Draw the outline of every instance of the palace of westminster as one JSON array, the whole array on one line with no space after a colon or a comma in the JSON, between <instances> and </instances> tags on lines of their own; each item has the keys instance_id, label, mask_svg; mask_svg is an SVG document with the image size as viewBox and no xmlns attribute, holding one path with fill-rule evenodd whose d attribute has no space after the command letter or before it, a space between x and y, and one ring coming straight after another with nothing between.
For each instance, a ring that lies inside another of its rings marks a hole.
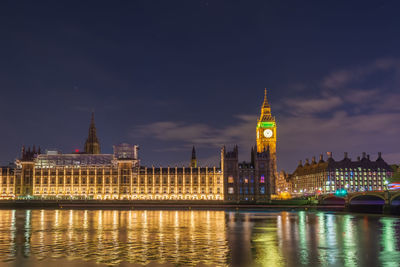
<instances>
[{"instance_id":1,"label":"palace of westminster","mask_svg":"<svg viewBox=\"0 0 400 267\"><path fill-rule=\"evenodd\" d=\"M84 146L84 152L77 152L69 154L63 154L56 151L47 151L43 154L40 149L23 147L20 158L16 160L14 166L0 167L0 199L21 198L60 199L110 199L145 200L213 200L263 202L269 201L272 195L284 190L299 192L332 192L338 188L375 190L383 187L384 182L391 174L390 166L385 163L380 156L375 163L364 157L357 163L346 159L340 164L331 158L325 163L321 157L318 163L314 162L299 166L292 175L278 175L276 153L276 123L271 111L265 90L264 100L261 109L261 113L256 126L256 146L252 149L250 162L238 162L238 147L234 146L233 151L227 151L224 146L221 150L220 167L203 167L197 166L196 152L193 146L190 167L151 167L141 166L138 154L138 146L124 143L114 146L114 154L102 154L96 131L93 113L91 120L88 137ZM357 176L357 183L352 181L355 172Z\"/></svg>"}]
</instances>

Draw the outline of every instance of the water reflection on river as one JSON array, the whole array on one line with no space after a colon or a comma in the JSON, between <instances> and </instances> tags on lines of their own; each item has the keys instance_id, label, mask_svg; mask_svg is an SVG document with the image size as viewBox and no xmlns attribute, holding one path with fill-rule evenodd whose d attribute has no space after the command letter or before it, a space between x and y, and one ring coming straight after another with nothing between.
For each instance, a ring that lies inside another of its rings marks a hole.
<instances>
[{"instance_id":1,"label":"water reflection on river","mask_svg":"<svg viewBox=\"0 0 400 267\"><path fill-rule=\"evenodd\" d=\"M165 211L73 210L0 210L0 266L66 266L76 262L81 266L99 263L110 265L133 263L140 265L153 263L182 266L204 264L223 266L227 265L242 266L356 266L400 266L400 218L377 216L348 214L293 212L255 212L193 211Z\"/></svg>"}]
</instances>

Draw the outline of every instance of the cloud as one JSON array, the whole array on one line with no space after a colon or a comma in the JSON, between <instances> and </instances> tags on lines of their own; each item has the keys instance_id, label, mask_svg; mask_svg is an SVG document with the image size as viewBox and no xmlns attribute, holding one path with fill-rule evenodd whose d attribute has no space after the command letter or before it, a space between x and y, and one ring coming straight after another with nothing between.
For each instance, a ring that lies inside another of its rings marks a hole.
<instances>
[{"instance_id":1,"label":"cloud","mask_svg":"<svg viewBox=\"0 0 400 267\"><path fill-rule=\"evenodd\" d=\"M212 129L208 125L202 124L190 124L182 122L164 121L139 126L137 130L133 135L140 136L152 135L156 138L160 140L184 140L182 141L207 139L211 135Z\"/></svg>"},{"instance_id":2,"label":"cloud","mask_svg":"<svg viewBox=\"0 0 400 267\"><path fill-rule=\"evenodd\" d=\"M328 111L339 106L343 103L342 99L336 96L330 96L326 98L305 99L307 98L293 99L295 98L285 100L285 105L288 111L294 115L303 115L313 113L318 113Z\"/></svg>"},{"instance_id":3,"label":"cloud","mask_svg":"<svg viewBox=\"0 0 400 267\"><path fill-rule=\"evenodd\" d=\"M393 94L388 94L386 97L382 98L379 95L379 98L376 98L373 104L373 108L377 111L382 112L400 112L400 93L395 93Z\"/></svg>"},{"instance_id":4,"label":"cloud","mask_svg":"<svg viewBox=\"0 0 400 267\"><path fill-rule=\"evenodd\" d=\"M352 82L356 82L361 80L371 74L381 71L387 71L391 69L399 70L400 64L398 60L394 59L386 58L388 59L379 59L367 65L354 68L351 68L340 70L333 72L323 79L322 83L322 87L325 88L335 89L342 88L348 85Z\"/></svg>"},{"instance_id":5,"label":"cloud","mask_svg":"<svg viewBox=\"0 0 400 267\"><path fill-rule=\"evenodd\" d=\"M235 124L219 128L216 128L206 124L168 121L162 121L138 126L134 131L133 129L131 136L137 138L152 136L156 139L164 141L177 141L182 142L187 146L193 144L202 147L220 147L226 144L235 144L247 146L254 144L255 136L255 132L256 116L252 115L235 115L236 120Z\"/></svg>"},{"instance_id":6,"label":"cloud","mask_svg":"<svg viewBox=\"0 0 400 267\"><path fill-rule=\"evenodd\" d=\"M356 90L351 90L349 91L343 96L345 100L346 101L350 103L359 104L363 104L370 103L376 100L379 95L379 91L378 89L372 90L368 90L354 89Z\"/></svg>"}]
</instances>

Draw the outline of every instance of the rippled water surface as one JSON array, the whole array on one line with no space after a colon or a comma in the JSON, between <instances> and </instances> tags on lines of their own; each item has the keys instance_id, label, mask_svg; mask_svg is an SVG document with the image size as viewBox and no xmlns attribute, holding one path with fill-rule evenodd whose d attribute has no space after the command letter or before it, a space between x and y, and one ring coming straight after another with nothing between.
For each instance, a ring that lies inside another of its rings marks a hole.
<instances>
[{"instance_id":1,"label":"rippled water surface","mask_svg":"<svg viewBox=\"0 0 400 267\"><path fill-rule=\"evenodd\" d=\"M368 215L340 214L320 212L235 212L213 211L166 211L76 210L0 210L0 266L88 266L143 265L158 266L162 265L177 266L203 265L221 266L400 266L400 218Z\"/></svg>"}]
</instances>

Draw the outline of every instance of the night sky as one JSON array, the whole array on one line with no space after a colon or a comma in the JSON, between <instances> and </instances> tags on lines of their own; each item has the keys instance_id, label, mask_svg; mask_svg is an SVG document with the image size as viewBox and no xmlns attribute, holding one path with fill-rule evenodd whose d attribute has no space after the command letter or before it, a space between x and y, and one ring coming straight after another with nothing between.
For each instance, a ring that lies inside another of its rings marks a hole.
<instances>
[{"instance_id":1,"label":"night sky","mask_svg":"<svg viewBox=\"0 0 400 267\"><path fill-rule=\"evenodd\" d=\"M212 1L153 1L0 1L0 162L3 166L17 157L23 144L40 146L44 149L57 149L65 153L82 148L88 133L90 114L94 109L98 136L104 153L112 153L112 144L126 142L139 145L142 165L189 165L192 144L196 146L200 165L219 165L220 146L224 144L229 148L238 143L241 160L250 160L249 149L255 142L255 128L266 87L278 130L278 169L293 171L300 160L331 151L335 159L342 159L346 150L353 159L365 151L374 159L380 150L388 163L400 163L400 1Z\"/></svg>"}]
</instances>

